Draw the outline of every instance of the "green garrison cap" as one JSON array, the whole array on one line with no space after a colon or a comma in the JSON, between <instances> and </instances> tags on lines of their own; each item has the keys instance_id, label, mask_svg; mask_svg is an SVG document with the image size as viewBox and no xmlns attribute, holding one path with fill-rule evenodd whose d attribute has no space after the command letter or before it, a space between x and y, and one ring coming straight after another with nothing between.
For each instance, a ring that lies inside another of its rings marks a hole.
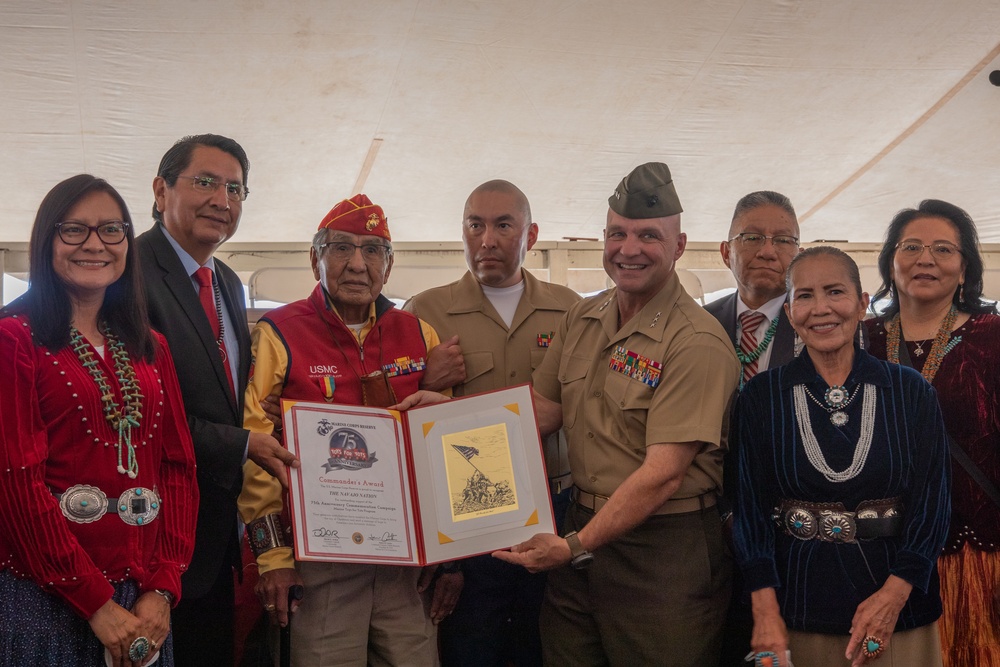
<instances>
[{"instance_id":1,"label":"green garrison cap","mask_svg":"<svg viewBox=\"0 0 1000 667\"><path fill-rule=\"evenodd\" d=\"M628 219L644 219L665 217L681 213L682 209L667 165L659 162L650 162L637 167L622 180L609 200L609 207L616 213Z\"/></svg>"}]
</instances>

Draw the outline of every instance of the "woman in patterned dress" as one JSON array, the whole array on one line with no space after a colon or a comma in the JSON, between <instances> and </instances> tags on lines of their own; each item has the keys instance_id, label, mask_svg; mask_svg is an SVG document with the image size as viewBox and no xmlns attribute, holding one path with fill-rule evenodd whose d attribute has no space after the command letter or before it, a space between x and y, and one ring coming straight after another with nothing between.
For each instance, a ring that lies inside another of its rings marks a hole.
<instances>
[{"instance_id":1,"label":"woman in patterned dress","mask_svg":"<svg viewBox=\"0 0 1000 667\"><path fill-rule=\"evenodd\" d=\"M958 459L954 459L951 528L943 555L938 561L944 610L940 626L946 667L1000 667L1000 506L981 483L983 477L993 487L1000 486L1000 319L994 313L994 305L983 300L983 264L975 225L965 210L944 201L925 200L915 209L900 210L889 226L878 263L883 283L874 298L889 300L883 315L868 321L869 353L892 362L909 365L921 372L937 391L953 450L957 447L980 472L972 473Z\"/></svg>"}]
</instances>

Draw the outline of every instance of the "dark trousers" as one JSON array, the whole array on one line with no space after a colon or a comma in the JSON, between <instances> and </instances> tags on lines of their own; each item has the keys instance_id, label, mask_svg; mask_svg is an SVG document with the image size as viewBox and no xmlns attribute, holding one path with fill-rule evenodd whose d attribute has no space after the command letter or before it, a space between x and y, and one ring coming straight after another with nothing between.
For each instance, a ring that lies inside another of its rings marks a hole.
<instances>
[{"instance_id":1,"label":"dark trousers","mask_svg":"<svg viewBox=\"0 0 1000 667\"><path fill-rule=\"evenodd\" d=\"M540 617L545 665L557 666L659 665L671 667L717 667L723 624L730 596L731 562L725 549L718 510L712 507L690 513L652 516L616 541L594 550L594 563L584 571L563 567L549 572L548 585ZM567 513L565 530L581 530L595 514L573 503Z\"/></svg>"},{"instance_id":2,"label":"dark trousers","mask_svg":"<svg viewBox=\"0 0 1000 667\"><path fill-rule=\"evenodd\" d=\"M749 597L745 591L743 579L738 569L734 570L733 589L724 627L721 667L747 667L750 663L745 662L744 658L750 651L750 644L753 627L753 622Z\"/></svg>"},{"instance_id":3,"label":"dark trousers","mask_svg":"<svg viewBox=\"0 0 1000 667\"><path fill-rule=\"evenodd\" d=\"M541 641L538 628L539 614L545 588L545 574L530 574L524 568L499 561L487 554L463 561L464 587L454 612L439 625L442 667L461 667L472 665L479 667L503 667L510 663L522 667L541 666Z\"/></svg>"},{"instance_id":4,"label":"dark trousers","mask_svg":"<svg viewBox=\"0 0 1000 667\"><path fill-rule=\"evenodd\" d=\"M232 568L227 565L222 568L214 585L205 596L192 599L183 597L171 615L175 659L177 667L230 667L234 661L234 580Z\"/></svg>"}]
</instances>

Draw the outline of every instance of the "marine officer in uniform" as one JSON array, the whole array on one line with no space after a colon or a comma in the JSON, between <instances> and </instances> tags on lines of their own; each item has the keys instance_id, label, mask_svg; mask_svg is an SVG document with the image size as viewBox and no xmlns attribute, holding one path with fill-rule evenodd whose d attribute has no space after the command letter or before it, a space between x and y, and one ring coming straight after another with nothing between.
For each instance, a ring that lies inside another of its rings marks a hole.
<instances>
[{"instance_id":1,"label":"marine officer in uniform","mask_svg":"<svg viewBox=\"0 0 1000 667\"><path fill-rule=\"evenodd\" d=\"M687 243L680 226L681 208L668 167L662 163L646 163L626 175L610 198L605 233L604 268L617 287L571 307L533 381L541 431L550 432L562 425L567 431L575 497L566 516L564 536L542 534L495 556L535 571L551 570L540 622L546 664L601 665L651 664L698 667L717 665L722 626L729 598L731 574L716 503L722 480L722 437L724 418L738 381L739 364L724 329L682 289L674 268Z\"/></svg>"}]
</instances>

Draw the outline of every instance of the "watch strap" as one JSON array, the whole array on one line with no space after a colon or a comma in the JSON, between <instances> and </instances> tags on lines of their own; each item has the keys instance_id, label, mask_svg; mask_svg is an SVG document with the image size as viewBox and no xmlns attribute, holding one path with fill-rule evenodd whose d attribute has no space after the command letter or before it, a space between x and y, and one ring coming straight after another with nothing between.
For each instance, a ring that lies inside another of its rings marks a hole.
<instances>
[{"instance_id":1,"label":"watch strap","mask_svg":"<svg viewBox=\"0 0 1000 667\"><path fill-rule=\"evenodd\" d=\"M570 549L572 558L576 558L584 554L588 553L586 549L583 546L579 538L577 531L572 531L564 536Z\"/></svg>"}]
</instances>

